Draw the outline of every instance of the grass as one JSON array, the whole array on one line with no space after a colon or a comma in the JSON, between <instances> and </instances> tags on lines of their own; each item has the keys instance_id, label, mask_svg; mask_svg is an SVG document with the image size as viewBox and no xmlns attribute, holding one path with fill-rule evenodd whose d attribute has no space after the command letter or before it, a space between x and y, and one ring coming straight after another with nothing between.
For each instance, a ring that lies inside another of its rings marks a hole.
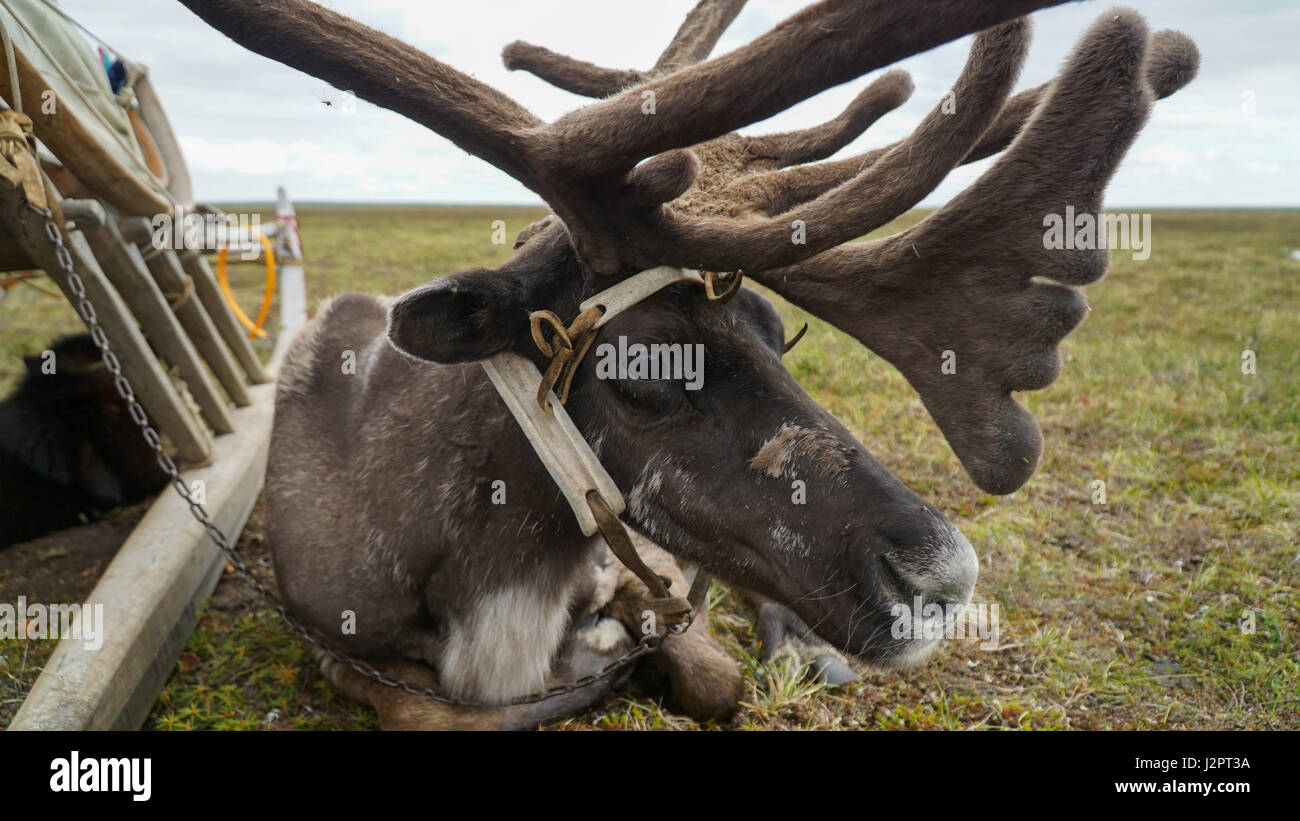
<instances>
[{"instance_id":1,"label":"grass","mask_svg":"<svg viewBox=\"0 0 1300 821\"><path fill-rule=\"evenodd\" d=\"M728 727L832 729L1300 728L1297 598L1300 573L1300 264L1289 255L1300 243L1300 211L1161 211L1153 216L1153 255L1145 262L1116 251L1108 279L1087 289L1094 313L1062 346L1068 363L1056 385L1021 397L1042 423L1046 442L1041 468L1027 486L1009 497L989 497L972 486L908 384L889 365L831 327L776 299L788 327L812 326L786 362L808 392L841 419L889 469L947 513L975 546L982 564L977 600L1000 605L1001 642L995 651L953 641L929 664L901 674L870 673L842 689L807 684L792 670L766 668L754 659L753 613L721 587L713 629L746 672L745 708ZM149 728L370 727L374 716L332 693L273 614L248 601L209 607L149 720ZM507 221L507 240L542 211L504 208L331 208L301 209L311 302L346 289L396 293L453 270L500 264L510 247L490 243L493 219ZM12 353L43 348L55 330L77 328L65 305L21 286L0 303L0 386L15 373ZM656 673L638 673L627 689L562 728L696 728L659 695ZM0 642L0 681L30 677L37 662L16 660L39 649ZM239 265L234 273L246 310L256 306L261 272ZM262 548L256 519L242 541L255 556ZM1254 351L1258 373L1242 374L1242 352ZM898 230L924 215L914 211L884 230ZM1105 482L1105 504L1094 503L1096 481ZM1253 612L1254 633L1241 629Z\"/></svg>"}]
</instances>

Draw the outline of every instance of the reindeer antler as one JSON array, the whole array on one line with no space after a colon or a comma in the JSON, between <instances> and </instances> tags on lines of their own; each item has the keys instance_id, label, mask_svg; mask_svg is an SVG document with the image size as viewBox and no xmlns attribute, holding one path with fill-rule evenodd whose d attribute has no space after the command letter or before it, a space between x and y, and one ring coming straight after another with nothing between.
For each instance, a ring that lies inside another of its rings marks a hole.
<instances>
[{"instance_id":1,"label":"reindeer antler","mask_svg":"<svg viewBox=\"0 0 1300 821\"><path fill-rule=\"evenodd\" d=\"M979 31L1064 0L938 0L924 5L887 0L825 0L792 17L744 47L721 57L663 75L546 124L506 96L397 40L305 0L181 0L185 6L247 48L300 69L423 124L513 176L543 197L567 226L577 253L595 270L607 274L665 264L721 270L738 267L751 270L791 263L860 235L856 211L872 209L866 185L845 184L850 190L806 214L812 219L829 218L810 233L808 246L793 250L780 225L719 220L689 221L661 206L688 188L698 168L689 153L680 151L771 116L820 91L968 33ZM995 112L1023 54L1023 23L994 35L983 34L976 40L989 65L973 71L971 93L998 98L990 107ZM941 122L931 122L925 132L945 146L971 136L939 133ZM962 125L982 131L988 114L962 118ZM649 94L654 109L643 107Z\"/></svg>"},{"instance_id":2,"label":"reindeer antler","mask_svg":"<svg viewBox=\"0 0 1300 821\"><path fill-rule=\"evenodd\" d=\"M611 69L584 62L523 41L516 41L503 48L503 62L509 70L525 70L564 90L590 97L603 98L653 78L704 60L745 4L746 0L701 0L688 14L672 41L649 71ZM880 117L905 103L913 89L909 74L896 70L887 73L857 96L841 115L826 124L803 130L754 138L739 137L729 140L724 152L731 161L721 161L732 173L771 169L825 158L851 142Z\"/></svg>"},{"instance_id":3,"label":"reindeer antler","mask_svg":"<svg viewBox=\"0 0 1300 821\"><path fill-rule=\"evenodd\" d=\"M737 215L748 213L779 214L800 203L816 198L874 164L896 144L851 157L767 173L746 175L732 181L716 195L717 200L729 203L727 211ZM1153 34L1148 45L1146 79L1156 98L1168 97L1188 83L1194 77L1199 58L1195 45L1184 35L1176 31L1164 30ZM978 143L963 160L962 164L974 162L1000 152L1012 142L1050 87L1049 83L1020 92L1009 99Z\"/></svg>"},{"instance_id":4,"label":"reindeer antler","mask_svg":"<svg viewBox=\"0 0 1300 821\"><path fill-rule=\"evenodd\" d=\"M1121 10L1102 19L1087 33L1055 82L1029 93L1042 97L1004 156L972 186L911 229L879 241L848 245L786 268L758 272L756 278L795 303L843 329L898 367L913 385L975 482L990 493L1009 493L1023 484L1037 467L1042 437L1034 418L1010 396L1012 391L1041 389L1055 380L1061 367L1058 342L1084 318L1088 303L1076 287L1102 278L1109 264L1104 233L1096 249L1050 250L1044 247L1044 218L1072 206L1077 213L1100 214L1104 188L1147 117L1152 97L1169 95L1196 74L1197 52L1190 40L1174 32L1161 32L1148 44L1144 22L1136 13ZM1018 105L987 134L981 145L996 146L1022 108ZM954 374L940 369L944 350L956 355Z\"/></svg>"},{"instance_id":5,"label":"reindeer antler","mask_svg":"<svg viewBox=\"0 0 1300 821\"><path fill-rule=\"evenodd\" d=\"M729 134L693 149L705 165L695 185L669 207L699 214L770 217L782 229L796 218L810 222L845 200L844 184L851 182L882 205L881 218L898 215L901 201L890 210L888 186L898 175L877 166L892 159L939 169L935 184L952 164L973 162L999 153L1025 132L1005 158L963 195L913 229L873 244L842 246L781 270L755 266L747 272L788 299L848 332L899 368L914 386L975 482L988 492L1007 493L1021 486L1037 468L1042 437L1036 421L1009 394L1048 386L1060 372L1059 341L1079 324L1088 308L1082 293L1072 287L1032 281L1035 276L1077 286L1101 278L1107 267L1106 249L1048 253L1042 248L1043 216L1071 204L1078 213L1099 214L1103 189L1146 118L1150 98L1165 98L1194 78L1199 58L1194 44L1180 32L1160 31L1147 40L1143 20L1132 12L1116 12L1086 34L1059 79L1010 97L989 123L942 121L937 110L928 119L971 142L964 156L931 150L935 143L922 127L906 140L850 158L775 171L768 169L826 156L849 142L876 118L905 100L911 84L902 72L886 74L832 124L795 135L749 138ZM547 66L521 65L562 86L564 57L551 54ZM993 94L971 100L969 83L960 82L949 99L961 106L988 106ZM883 110L860 121L861 128L835 128L881 102ZM966 69L968 74L989 59L978 42ZM853 211L862 235L882 223ZM954 374L940 370L945 351L960 357ZM741 244L751 242L754 231L732 232ZM910 190L926 193L934 186L919 183ZM742 254L729 256L742 268Z\"/></svg>"},{"instance_id":6,"label":"reindeer antler","mask_svg":"<svg viewBox=\"0 0 1300 821\"><path fill-rule=\"evenodd\" d=\"M243 45L418 121L518 179L544 198L565 224L577 253L597 272L609 274L663 265L745 273L849 333L896 365L913 384L975 482L993 493L1011 492L1033 473L1041 448L1041 432L1010 392L1046 387L1060 371L1058 341L1077 325L1087 308L1078 286L1104 275L1106 250L1049 251L1043 247L1043 218L1072 204L1077 212L1099 213L1102 190L1145 120L1152 99L1173 93L1195 75L1198 54L1189 39L1170 31L1148 38L1142 18L1127 10L1110 13L1088 32L1056 81L1009 97L1029 39L1027 13L1065 0L937 0L927 3L879 0L828 0L812 6L737 51L699 64L743 5L742 0L702 0L648 72L607 70L519 42L505 49L507 67L527 69L562 87L604 99L547 124L499 92L398 41L305 0L180 0L184 5ZM776 170L827 157L912 93L906 73L887 72L861 93L841 116L817 129L749 138L733 133L834 85L974 31L970 57L947 101L936 107L909 137L853 159ZM1007 151L973 186L910 230L877 242L845 245L915 205L957 165L996 154ZM942 373L942 353L956 354L956 373Z\"/></svg>"}]
</instances>

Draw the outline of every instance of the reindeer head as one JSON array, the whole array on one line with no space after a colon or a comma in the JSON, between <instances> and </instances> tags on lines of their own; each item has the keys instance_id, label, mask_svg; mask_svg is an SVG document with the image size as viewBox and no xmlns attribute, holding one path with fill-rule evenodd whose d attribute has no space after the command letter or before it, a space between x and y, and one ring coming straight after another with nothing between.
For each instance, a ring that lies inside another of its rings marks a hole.
<instances>
[{"instance_id":1,"label":"reindeer head","mask_svg":"<svg viewBox=\"0 0 1300 821\"><path fill-rule=\"evenodd\" d=\"M976 485L992 493L1010 493L1033 474L1042 448L1039 427L1011 393L1048 386L1060 372L1059 342L1088 311L1078 286L1100 279L1107 267L1106 242L1070 251L1044 248L1044 217L1064 212L1099 213L1103 188L1142 125L1152 101L1182 87L1196 71L1196 48L1174 31L1149 35L1139 15L1123 10L1108 13L1087 33L1054 82L1010 96L1029 42L1027 13L1062 0L827 1L811 7L739 50L702 63L744 0L702 0L650 72L606 70L519 42L506 48L506 64L601 100L548 124L491 88L391 38L303 0L181 0L241 44L416 120L515 177L545 199L560 219L535 231L502 269L459 273L407 293L391 307L390 341L414 357L464 363L512 350L547 366L530 333L529 314L541 308L572 319L582 301L643 269L664 265L710 271L741 272L840 328L895 365L910 380ZM590 354L574 379L569 411L629 498L628 520L668 549L730 580L788 604L826 639L878 663L913 660L925 648L890 637L891 605L898 602L962 603L970 598L978 566L971 546L942 515L884 469L846 429L802 391L780 362L783 330L772 306L752 290L715 305L698 285L679 283L658 293L602 328L600 341L704 346L703 388L691 391L683 380L601 376ZM819 128L759 138L732 133L834 85L974 31L970 58L952 90L907 139L858 157L820 163L912 93L906 74L891 70L866 88L841 116ZM973 186L907 231L874 242L851 242L917 204L955 167L1006 150ZM804 504L793 503L796 479L806 486Z\"/></svg>"}]
</instances>

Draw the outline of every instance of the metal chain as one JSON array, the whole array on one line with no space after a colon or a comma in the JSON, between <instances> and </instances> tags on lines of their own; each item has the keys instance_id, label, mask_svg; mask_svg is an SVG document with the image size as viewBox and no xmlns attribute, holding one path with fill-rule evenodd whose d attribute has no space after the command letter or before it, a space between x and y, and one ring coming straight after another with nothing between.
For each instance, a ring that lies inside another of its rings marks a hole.
<instances>
[{"instance_id":1,"label":"metal chain","mask_svg":"<svg viewBox=\"0 0 1300 821\"><path fill-rule=\"evenodd\" d=\"M44 218L46 236L54 248L55 258L77 303L76 308L87 326L131 418L140 428L144 439L154 451L158 465L167 474L170 484L186 503L192 515L203 527L208 537L234 569L239 577L304 640L334 660L379 683L451 706L478 708L488 708L535 703L579 690L613 675L641 657L657 650L665 635L658 634L644 635L633 648L595 673L580 678L566 685L560 685L497 705L491 705L445 696L430 688L416 687L402 680L388 676L368 663L342 652L291 614L254 575L226 536L212 520L202 503L196 500L180 476L174 460L164 452L161 440L121 369L120 363L99 323L95 309L86 292L83 280L75 269L71 254L64 242L63 234L50 209L39 209L29 203L30 207Z\"/></svg>"}]
</instances>

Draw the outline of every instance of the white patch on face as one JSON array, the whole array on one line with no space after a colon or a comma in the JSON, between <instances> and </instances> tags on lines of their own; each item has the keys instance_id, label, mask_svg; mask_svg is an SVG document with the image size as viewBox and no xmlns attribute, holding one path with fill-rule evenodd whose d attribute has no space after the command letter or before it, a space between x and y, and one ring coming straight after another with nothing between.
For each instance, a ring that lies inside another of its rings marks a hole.
<instances>
[{"instance_id":1,"label":"white patch on face","mask_svg":"<svg viewBox=\"0 0 1300 821\"><path fill-rule=\"evenodd\" d=\"M845 445L829 432L821 429L810 429L786 422L759 449L749 461L749 467L770 477L790 479L797 478L800 470L810 474L833 478L842 476L847 472L849 464L849 453Z\"/></svg>"},{"instance_id":2,"label":"white patch on face","mask_svg":"<svg viewBox=\"0 0 1300 821\"><path fill-rule=\"evenodd\" d=\"M670 455L661 451L656 453L646 461L638 477L627 494L627 516L647 532L651 539L662 542L667 540L667 535L656 521L656 512L671 508L678 515L686 517L700 512L699 494L695 491L695 475L681 467ZM670 506L658 504L666 477L670 483L671 493Z\"/></svg>"},{"instance_id":3,"label":"white patch on face","mask_svg":"<svg viewBox=\"0 0 1300 821\"><path fill-rule=\"evenodd\" d=\"M629 514L638 521L647 522L650 518L649 514L652 506L652 501L661 491L663 479L663 470L652 466L660 456L656 455L643 468L640 475L631 488L628 494L628 500Z\"/></svg>"},{"instance_id":4,"label":"white patch on face","mask_svg":"<svg viewBox=\"0 0 1300 821\"><path fill-rule=\"evenodd\" d=\"M810 551L803 535L793 530L782 522L778 522L770 531L769 535L772 543L779 550L787 554L800 556L806 558L810 556Z\"/></svg>"},{"instance_id":5,"label":"white patch on face","mask_svg":"<svg viewBox=\"0 0 1300 821\"><path fill-rule=\"evenodd\" d=\"M451 627L439 665L440 681L453 697L499 704L544 689L554 655L563 637L569 618L567 606L570 590L546 590L539 586L524 585L483 595L467 618Z\"/></svg>"}]
</instances>

